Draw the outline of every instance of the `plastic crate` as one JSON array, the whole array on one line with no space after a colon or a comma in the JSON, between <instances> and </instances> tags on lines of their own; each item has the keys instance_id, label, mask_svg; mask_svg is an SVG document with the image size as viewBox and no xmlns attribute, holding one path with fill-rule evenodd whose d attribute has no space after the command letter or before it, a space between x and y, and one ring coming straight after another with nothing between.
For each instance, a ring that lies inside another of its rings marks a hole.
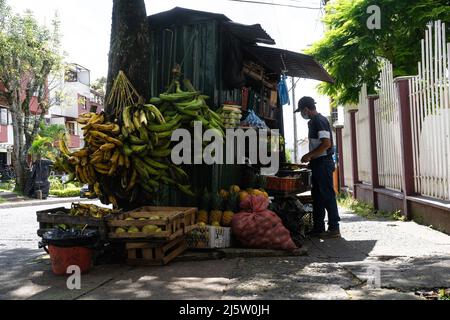
<instances>
[{"instance_id":1,"label":"plastic crate","mask_svg":"<svg viewBox=\"0 0 450 320\"><path fill-rule=\"evenodd\" d=\"M281 191L293 191L297 190L301 187L301 183L300 179L296 178L290 178L288 177L284 178L276 177L272 177L268 176L266 182L266 189L270 190Z\"/></svg>"}]
</instances>

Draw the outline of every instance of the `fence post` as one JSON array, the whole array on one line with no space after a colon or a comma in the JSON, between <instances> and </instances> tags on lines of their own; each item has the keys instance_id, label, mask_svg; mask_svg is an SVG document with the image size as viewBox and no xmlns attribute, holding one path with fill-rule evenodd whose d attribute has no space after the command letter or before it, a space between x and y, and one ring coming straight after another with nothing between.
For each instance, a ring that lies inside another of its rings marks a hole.
<instances>
[{"instance_id":1,"label":"fence post","mask_svg":"<svg viewBox=\"0 0 450 320\"><path fill-rule=\"evenodd\" d=\"M358 168L357 145L356 119L356 115L357 109L351 109L353 110L349 110L350 116L350 121L351 143L351 147L352 163L353 185L353 195L356 200L357 197L357 193L356 186L359 182Z\"/></svg>"},{"instance_id":2,"label":"fence post","mask_svg":"<svg viewBox=\"0 0 450 320\"><path fill-rule=\"evenodd\" d=\"M378 210L379 206L378 205L378 198L377 193L375 189L380 187L379 184L378 163L377 150L376 127L375 112L375 102L379 97L375 95L368 96L369 120L370 135L371 165L371 169L372 191L374 210Z\"/></svg>"},{"instance_id":3,"label":"fence post","mask_svg":"<svg viewBox=\"0 0 450 320\"><path fill-rule=\"evenodd\" d=\"M403 192L404 196L403 205L403 214L407 219L411 218L407 197L413 195L415 191L414 188L414 180L413 153L413 149L411 127L411 119L409 81L410 77L399 77L394 80L396 84L396 88L398 92L400 113L400 119L401 145L403 173Z\"/></svg>"},{"instance_id":4,"label":"fence post","mask_svg":"<svg viewBox=\"0 0 450 320\"><path fill-rule=\"evenodd\" d=\"M343 135L342 131L343 129L343 125L335 125L336 133L336 140L338 156L339 179L339 190L342 191L342 189L345 185L344 167L343 152Z\"/></svg>"}]
</instances>

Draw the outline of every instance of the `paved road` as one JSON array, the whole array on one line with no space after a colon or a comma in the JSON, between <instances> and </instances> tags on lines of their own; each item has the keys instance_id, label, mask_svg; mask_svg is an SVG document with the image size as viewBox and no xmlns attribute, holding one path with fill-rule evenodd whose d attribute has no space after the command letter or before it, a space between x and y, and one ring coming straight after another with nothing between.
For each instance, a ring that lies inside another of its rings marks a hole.
<instances>
[{"instance_id":1,"label":"paved road","mask_svg":"<svg viewBox=\"0 0 450 320\"><path fill-rule=\"evenodd\" d=\"M82 290L67 290L65 277L56 277L51 273L49 261L37 247L35 207L0 210L0 295L0 299L381 299L417 299L416 291L450 287L450 237L426 227L411 222L369 221L347 212L341 211L343 239L325 240L316 239L305 243L310 255L302 257L240 258L204 261L177 261L165 267L134 268L123 265L110 265L98 266L82 278ZM379 272L381 289L367 288L368 272ZM38 207L39 210L62 205L54 205L46 207Z\"/></svg>"}]
</instances>

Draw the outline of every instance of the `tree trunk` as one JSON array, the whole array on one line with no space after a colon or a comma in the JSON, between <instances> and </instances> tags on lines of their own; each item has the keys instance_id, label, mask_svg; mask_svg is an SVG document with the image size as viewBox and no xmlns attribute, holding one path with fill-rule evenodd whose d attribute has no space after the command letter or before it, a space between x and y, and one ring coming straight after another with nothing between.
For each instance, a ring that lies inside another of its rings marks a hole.
<instances>
[{"instance_id":1,"label":"tree trunk","mask_svg":"<svg viewBox=\"0 0 450 320\"><path fill-rule=\"evenodd\" d=\"M115 112L108 104L108 96L115 78L121 69L126 75L141 96L147 101L150 97L150 33L144 0L113 0L112 27L111 34L109 58L109 66L106 95L106 112L109 117Z\"/></svg>"},{"instance_id":2,"label":"tree trunk","mask_svg":"<svg viewBox=\"0 0 450 320\"><path fill-rule=\"evenodd\" d=\"M24 132L24 126L23 116L21 112L17 110L17 106L15 101L10 104L12 106L11 111L13 131L13 138L14 142L13 151L14 155L13 160L13 165L16 177L16 182L15 191L24 194L26 188L28 175L30 170L27 161L27 149L25 149Z\"/></svg>"}]
</instances>

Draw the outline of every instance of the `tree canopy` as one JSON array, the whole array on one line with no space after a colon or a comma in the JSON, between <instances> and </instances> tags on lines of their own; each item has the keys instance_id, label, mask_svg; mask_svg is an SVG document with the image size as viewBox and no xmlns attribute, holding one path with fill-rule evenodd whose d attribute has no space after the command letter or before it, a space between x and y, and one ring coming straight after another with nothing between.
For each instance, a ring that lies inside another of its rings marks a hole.
<instances>
[{"instance_id":1,"label":"tree canopy","mask_svg":"<svg viewBox=\"0 0 450 320\"><path fill-rule=\"evenodd\" d=\"M367 84L369 93L375 93L380 67L379 58L386 58L393 64L394 76L417 75L417 63L421 58L420 41L423 37L427 23L437 20L450 22L450 5L448 0L410 0L406 1L390 0L333 0L326 5L324 21L327 30L323 38L306 51L320 61L335 80L335 84L324 83L319 85L320 92L329 96L338 104L354 103L358 101L358 96L363 83ZM367 8L375 4L380 8L381 28L370 30L367 25L367 21L373 13L367 13ZM446 34L450 40L450 31Z\"/></svg>"},{"instance_id":2,"label":"tree canopy","mask_svg":"<svg viewBox=\"0 0 450 320\"><path fill-rule=\"evenodd\" d=\"M23 191L26 183L28 167L27 160L28 152L39 131L40 125L50 105L49 98L49 76L60 69L62 58L60 51L59 20L55 19L50 28L37 22L31 12L27 11L22 15L14 14L4 0L0 0L0 82L4 88L0 93L7 102L11 113L14 140L13 163L16 174L16 187L18 191ZM31 109L34 104L35 110Z\"/></svg>"}]
</instances>

